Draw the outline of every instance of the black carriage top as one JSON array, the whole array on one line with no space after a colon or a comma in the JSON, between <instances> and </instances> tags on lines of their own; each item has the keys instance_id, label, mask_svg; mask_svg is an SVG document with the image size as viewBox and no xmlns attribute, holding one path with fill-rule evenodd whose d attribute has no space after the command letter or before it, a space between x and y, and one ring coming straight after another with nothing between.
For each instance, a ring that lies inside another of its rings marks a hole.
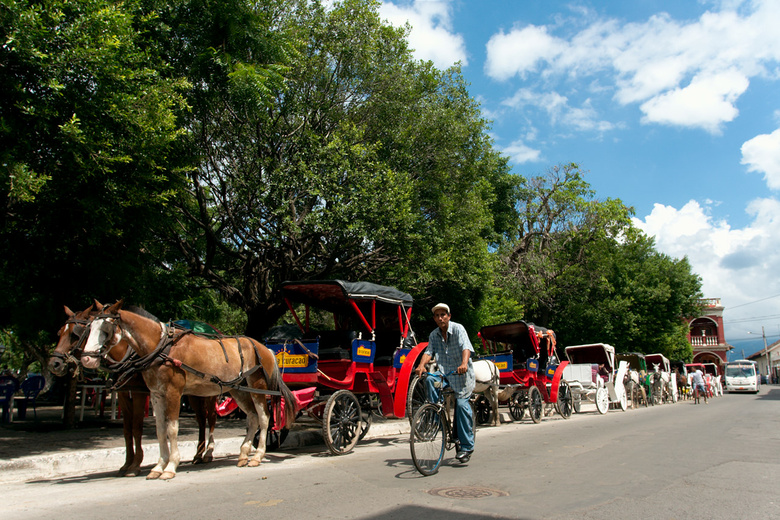
<instances>
[{"instance_id":1,"label":"black carriage top","mask_svg":"<svg viewBox=\"0 0 780 520\"><path fill-rule=\"evenodd\" d=\"M369 333L393 328L400 329L401 335L405 338L409 331L409 324L413 300L410 295L392 287L366 282L352 282L341 280L314 280L310 281L287 281L282 283L281 291L287 305L302 331L309 331L308 309L310 306L332 312L336 316L348 315L354 312ZM306 310L305 323L302 323L294 309L293 303L305 304Z\"/></svg>"},{"instance_id":2,"label":"black carriage top","mask_svg":"<svg viewBox=\"0 0 780 520\"><path fill-rule=\"evenodd\" d=\"M482 327L479 332L479 336L488 352L492 354L511 349L515 362L523 362L527 359L541 357L547 359L555 356L555 335L552 330L523 321L515 321Z\"/></svg>"}]
</instances>

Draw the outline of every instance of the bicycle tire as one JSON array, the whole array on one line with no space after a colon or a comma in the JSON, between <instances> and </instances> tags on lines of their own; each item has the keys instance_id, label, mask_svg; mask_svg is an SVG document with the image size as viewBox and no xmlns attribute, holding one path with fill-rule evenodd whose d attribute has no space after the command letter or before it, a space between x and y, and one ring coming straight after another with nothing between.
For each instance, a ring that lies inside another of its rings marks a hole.
<instances>
[{"instance_id":1,"label":"bicycle tire","mask_svg":"<svg viewBox=\"0 0 780 520\"><path fill-rule=\"evenodd\" d=\"M412 420L410 435L410 446L413 463L416 469L424 476L436 474L445 454L446 441L446 427L442 418L440 407L431 403L426 403L416 411Z\"/></svg>"}]
</instances>

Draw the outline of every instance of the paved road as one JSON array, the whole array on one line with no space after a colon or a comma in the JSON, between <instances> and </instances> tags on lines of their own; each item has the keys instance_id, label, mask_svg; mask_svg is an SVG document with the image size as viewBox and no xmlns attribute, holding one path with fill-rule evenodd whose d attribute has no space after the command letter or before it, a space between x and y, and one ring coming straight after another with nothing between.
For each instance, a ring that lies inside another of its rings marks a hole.
<instances>
[{"instance_id":1,"label":"paved road","mask_svg":"<svg viewBox=\"0 0 780 520\"><path fill-rule=\"evenodd\" d=\"M436 476L421 478L411 465L406 435L386 436L360 445L353 454L341 457L328 456L320 445L271 455L260 468L235 468L235 456L221 458L209 467L182 466L175 480L164 482L114 478L105 472L3 484L2 512L5 518L143 518L185 515L187 519L330 518L458 520L467 518L580 519L631 518L692 519L780 518L780 423L780 387L764 387L759 395L727 395L702 406L686 402L600 416L593 412L576 415L568 421L555 417L536 425L526 422L479 429L476 452L469 466L445 465Z\"/></svg>"}]
</instances>

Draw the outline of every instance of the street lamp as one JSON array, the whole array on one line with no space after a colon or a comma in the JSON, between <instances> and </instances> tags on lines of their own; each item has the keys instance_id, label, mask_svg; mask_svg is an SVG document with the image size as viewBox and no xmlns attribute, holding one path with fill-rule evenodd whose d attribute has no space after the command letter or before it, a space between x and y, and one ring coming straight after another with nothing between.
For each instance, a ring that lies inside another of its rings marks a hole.
<instances>
[{"instance_id":1,"label":"street lamp","mask_svg":"<svg viewBox=\"0 0 780 520\"><path fill-rule=\"evenodd\" d=\"M767 375L768 377L767 384L771 384L771 361L770 354L768 348L764 328L762 325L762 334L764 346L765 355L767 360ZM750 332L746 332L749 334L754 334L756 333Z\"/></svg>"}]
</instances>

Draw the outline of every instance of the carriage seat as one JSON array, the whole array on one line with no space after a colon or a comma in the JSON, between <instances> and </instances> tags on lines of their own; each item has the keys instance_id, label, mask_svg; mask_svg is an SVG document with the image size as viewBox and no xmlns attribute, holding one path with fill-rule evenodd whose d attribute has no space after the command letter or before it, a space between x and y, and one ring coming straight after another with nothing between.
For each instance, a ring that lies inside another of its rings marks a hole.
<instances>
[{"instance_id":1,"label":"carriage seat","mask_svg":"<svg viewBox=\"0 0 780 520\"><path fill-rule=\"evenodd\" d=\"M319 341L319 346L318 355L320 360L351 360L352 341L358 337L358 333L354 331L341 331L325 330L316 333Z\"/></svg>"},{"instance_id":2,"label":"carriage seat","mask_svg":"<svg viewBox=\"0 0 780 520\"><path fill-rule=\"evenodd\" d=\"M395 353L397 349L403 346L404 341L399 330L391 330L389 331L375 331L376 351L374 361L374 365L385 366L392 366Z\"/></svg>"}]
</instances>

